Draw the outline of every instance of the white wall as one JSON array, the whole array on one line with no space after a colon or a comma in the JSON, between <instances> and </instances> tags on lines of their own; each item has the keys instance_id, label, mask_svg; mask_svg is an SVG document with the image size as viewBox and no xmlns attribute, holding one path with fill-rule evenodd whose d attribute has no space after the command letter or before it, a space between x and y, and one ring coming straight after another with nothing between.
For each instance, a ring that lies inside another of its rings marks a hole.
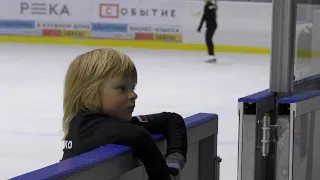
<instances>
[{"instance_id":1,"label":"white wall","mask_svg":"<svg viewBox=\"0 0 320 180\"><path fill-rule=\"evenodd\" d=\"M266 47L270 47L271 43L271 33L272 11L272 3L260 3L238 2L219 2L218 6L218 29L215 36L215 42L218 44L232 45L251 46ZM186 19L184 26L184 39L186 43L203 43L205 37L196 33L196 30L200 21L203 9L203 2L191 2L187 4L186 10L190 12L190 19ZM194 8L191 11L191 7ZM202 33L205 29L204 27Z\"/></svg>"}]
</instances>

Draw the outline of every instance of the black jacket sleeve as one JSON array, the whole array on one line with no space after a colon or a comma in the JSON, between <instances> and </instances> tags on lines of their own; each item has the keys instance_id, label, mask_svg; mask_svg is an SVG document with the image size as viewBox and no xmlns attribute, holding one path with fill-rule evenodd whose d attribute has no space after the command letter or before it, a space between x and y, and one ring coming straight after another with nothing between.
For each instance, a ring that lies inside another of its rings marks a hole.
<instances>
[{"instance_id":1,"label":"black jacket sleeve","mask_svg":"<svg viewBox=\"0 0 320 180\"><path fill-rule=\"evenodd\" d=\"M125 123L114 120L109 120L101 119L100 123L96 118L95 122L90 122L95 124L99 124L93 131L96 138L97 138L95 142L99 142L100 144L104 144L109 143L122 145L127 146L132 148L133 154L141 160L144 165L150 180L170 180L170 175L168 171L168 167L163 157L161 152L154 141L149 133L143 128L137 125L129 123ZM108 142L103 142L104 140L108 140Z\"/></svg>"},{"instance_id":2,"label":"black jacket sleeve","mask_svg":"<svg viewBox=\"0 0 320 180\"><path fill-rule=\"evenodd\" d=\"M207 16L208 16L208 12L206 6L204 8L204 14L203 14L201 19L200 22L198 29L199 30L201 30L202 27L204 22L205 21Z\"/></svg>"},{"instance_id":3,"label":"black jacket sleeve","mask_svg":"<svg viewBox=\"0 0 320 180\"><path fill-rule=\"evenodd\" d=\"M204 22L206 21L208 27L209 26L212 24L216 24L216 15L215 15L217 7L216 4L214 4L210 2L209 2L205 5L204 9L204 13L202 17L199 25L198 30L201 30L202 27Z\"/></svg>"},{"instance_id":4,"label":"black jacket sleeve","mask_svg":"<svg viewBox=\"0 0 320 180\"><path fill-rule=\"evenodd\" d=\"M163 113L152 114L143 116L139 116L133 117L132 122L133 123L138 124L147 130L149 133L154 134L163 134L165 137L167 141L167 150L166 155L168 156L169 154L177 152L181 154L186 158L188 147L187 132L185 123L183 118L179 114L167 112L161 112Z\"/></svg>"}]
</instances>

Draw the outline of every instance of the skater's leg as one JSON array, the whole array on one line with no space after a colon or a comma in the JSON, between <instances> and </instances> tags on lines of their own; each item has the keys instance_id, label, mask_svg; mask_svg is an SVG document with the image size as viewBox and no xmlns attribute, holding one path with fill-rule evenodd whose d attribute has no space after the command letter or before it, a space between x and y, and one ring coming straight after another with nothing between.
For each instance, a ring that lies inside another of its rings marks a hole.
<instances>
[{"instance_id":1,"label":"skater's leg","mask_svg":"<svg viewBox=\"0 0 320 180\"><path fill-rule=\"evenodd\" d=\"M209 29L209 27L206 31L205 39L208 51L208 54L212 56L214 55L214 47L212 39L213 37L213 33L214 33L213 29Z\"/></svg>"},{"instance_id":2,"label":"skater's leg","mask_svg":"<svg viewBox=\"0 0 320 180\"><path fill-rule=\"evenodd\" d=\"M208 50L208 54L210 57L209 59L204 62L211 62L209 63L216 62L216 60L214 50L214 45L212 40L213 38L213 36L215 29L211 28L208 28L206 32L206 38L205 36L207 48Z\"/></svg>"},{"instance_id":3,"label":"skater's leg","mask_svg":"<svg viewBox=\"0 0 320 180\"><path fill-rule=\"evenodd\" d=\"M215 45L213 41L212 43L212 50L214 56L215 54ZM212 33L211 40L212 40L216 30L216 27L214 27L212 31Z\"/></svg>"}]
</instances>

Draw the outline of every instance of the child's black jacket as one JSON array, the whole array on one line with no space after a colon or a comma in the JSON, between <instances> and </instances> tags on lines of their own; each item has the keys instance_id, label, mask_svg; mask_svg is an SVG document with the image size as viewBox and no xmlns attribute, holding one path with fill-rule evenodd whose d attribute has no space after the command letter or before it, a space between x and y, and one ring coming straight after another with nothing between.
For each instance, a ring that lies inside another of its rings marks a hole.
<instances>
[{"instance_id":1,"label":"child's black jacket","mask_svg":"<svg viewBox=\"0 0 320 180\"><path fill-rule=\"evenodd\" d=\"M81 111L70 121L69 132L66 138L64 152L62 160L70 158L92 150L108 144L117 144L131 147L133 154L141 160L145 167L149 177L152 180L165 180L169 179L169 174L165 159L162 155L156 144L150 134L162 134L166 137L167 143L167 150L166 155L176 152L178 152L186 158L187 148L188 148L186 127L183 118L179 115L175 113L164 112L160 113L133 117L131 122L121 122L104 113L95 111Z\"/></svg>"}]
</instances>

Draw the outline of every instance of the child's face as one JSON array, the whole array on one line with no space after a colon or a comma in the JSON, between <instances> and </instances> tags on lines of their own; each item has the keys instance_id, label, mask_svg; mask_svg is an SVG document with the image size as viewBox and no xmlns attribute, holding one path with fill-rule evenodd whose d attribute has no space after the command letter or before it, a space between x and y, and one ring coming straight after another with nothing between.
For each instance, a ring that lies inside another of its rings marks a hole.
<instances>
[{"instance_id":1,"label":"child's face","mask_svg":"<svg viewBox=\"0 0 320 180\"><path fill-rule=\"evenodd\" d=\"M130 121L132 118L132 113L134 109L135 105L135 100L137 99L137 95L134 91L135 86L136 84L131 77L124 78L120 77L112 79L110 79L106 80L106 82L102 87L100 94L100 100L104 111L108 114L122 121Z\"/></svg>"}]
</instances>

